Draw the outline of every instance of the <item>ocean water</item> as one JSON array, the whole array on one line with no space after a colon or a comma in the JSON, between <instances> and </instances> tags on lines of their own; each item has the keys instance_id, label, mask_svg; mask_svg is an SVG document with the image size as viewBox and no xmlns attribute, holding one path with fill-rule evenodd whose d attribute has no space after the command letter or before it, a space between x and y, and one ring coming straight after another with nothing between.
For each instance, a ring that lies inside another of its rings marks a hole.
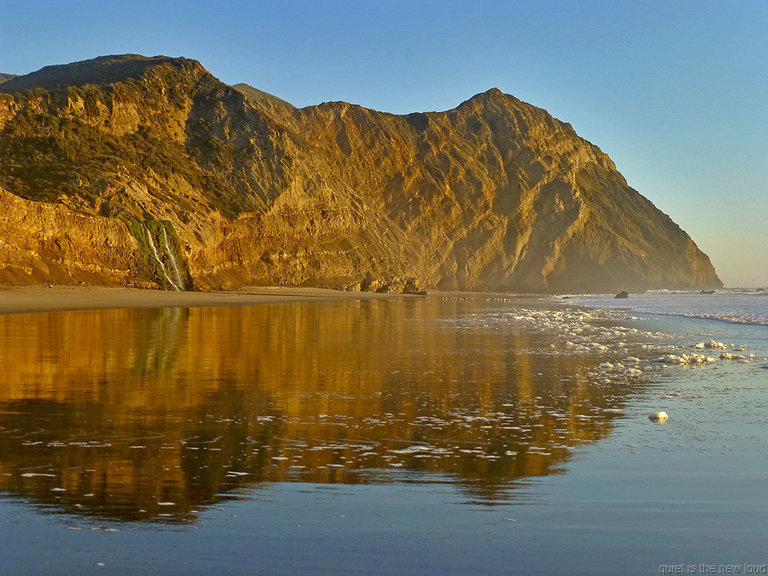
<instances>
[{"instance_id":1,"label":"ocean water","mask_svg":"<svg viewBox=\"0 0 768 576\"><path fill-rule=\"evenodd\" d=\"M586 295L569 297L573 302L605 309L622 309L642 313L675 317L694 318L740 324L768 326L768 292L747 290L721 290L711 294L696 292L653 291L642 294L634 294L628 299L617 299L612 295Z\"/></svg>"},{"instance_id":2,"label":"ocean water","mask_svg":"<svg viewBox=\"0 0 768 576\"><path fill-rule=\"evenodd\" d=\"M590 296L565 299L529 299L493 296L408 298L382 301L289 303L239 307L85 311L0 316L0 575L93 573L132 574L654 574L709 569L758 573L766 564L768 496L768 331L765 298L758 294L654 294L618 299ZM647 415L663 410L670 416L665 423L652 422Z\"/></svg>"}]
</instances>

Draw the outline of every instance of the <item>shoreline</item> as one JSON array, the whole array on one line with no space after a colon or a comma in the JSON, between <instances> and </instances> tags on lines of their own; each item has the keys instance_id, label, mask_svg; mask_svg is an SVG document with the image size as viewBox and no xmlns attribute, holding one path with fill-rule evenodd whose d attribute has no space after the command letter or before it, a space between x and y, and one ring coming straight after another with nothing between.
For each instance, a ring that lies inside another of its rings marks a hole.
<instances>
[{"instance_id":1,"label":"shoreline","mask_svg":"<svg viewBox=\"0 0 768 576\"><path fill-rule=\"evenodd\" d=\"M146 308L243 306L268 303L293 302L373 300L405 298L466 298L516 300L536 300L557 299L557 295L453 290L430 290L428 294L363 292L314 287L248 286L230 291L214 291L210 292L184 291L180 292L156 289L119 287L22 285L18 286L0 286L0 315L107 309L137 309ZM577 302L569 302L566 298L565 302L578 307L582 305ZM741 293L745 289L733 290Z\"/></svg>"},{"instance_id":2,"label":"shoreline","mask_svg":"<svg viewBox=\"0 0 768 576\"><path fill-rule=\"evenodd\" d=\"M275 287L263 286L247 287L232 291L200 292L180 292L118 287L24 286L0 287L0 315L82 310L137 308L194 307L239 306L267 303L331 300L366 300L404 297L411 298L422 298L425 296L397 293L347 292L333 289L306 287Z\"/></svg>"},{"instance_id":3,"label":"shoreline","mask_svg":"<svg viewBox=\"0 0 768 576\"><path fill-rule=\"evenodd\" d=\"M350 292L328 288L307 287L253 286L230 291L198 292L186 291L182 292L125 287L39 286L0 286L0 315L86 310L140 308L244 306L257 304L289 302L377 300L384 299L446 297L469 298L542 299L546 295L490 292L450 291L434 290L427 294L362 292Z\"/></svg>"}]
</instances>

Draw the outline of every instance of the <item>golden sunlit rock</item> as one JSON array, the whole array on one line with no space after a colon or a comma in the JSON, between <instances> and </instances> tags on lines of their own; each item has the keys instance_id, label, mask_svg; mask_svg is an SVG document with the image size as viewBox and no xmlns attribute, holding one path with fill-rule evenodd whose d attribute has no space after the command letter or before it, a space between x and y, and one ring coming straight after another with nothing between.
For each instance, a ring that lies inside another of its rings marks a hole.
<instances>
[{"instance_id":1,"label":"golden sunlit rock","mask_svg":"<svg viewBox=\"0 0 768 576\"><path fill-rule=\"evenodd\" d=\"M545 111L492 88L449 111L393 115L338 101L300 109L251 87L224 85L194 60L126 55L50 67L0 83L0 201L12 210L0 212L0 284L93 284L228 289L244 285L311 285L355 290L417 292L425 287L526 292L643 290L650 288L717 288L721 285L708 259L675 223L629 186L606 154Z\"/></svg>"},{"instance_id":2,"label":"golden sunlit rock","mask_svg":"<svg viewBox=\"0 0 768 576\"><path fill-rule=\"evenodd\" d=\"M658 411L652 413L648 415L649 420L656 423L663 423L667 421L669 417L665 411Z\"/></svg>"}]
</instances>

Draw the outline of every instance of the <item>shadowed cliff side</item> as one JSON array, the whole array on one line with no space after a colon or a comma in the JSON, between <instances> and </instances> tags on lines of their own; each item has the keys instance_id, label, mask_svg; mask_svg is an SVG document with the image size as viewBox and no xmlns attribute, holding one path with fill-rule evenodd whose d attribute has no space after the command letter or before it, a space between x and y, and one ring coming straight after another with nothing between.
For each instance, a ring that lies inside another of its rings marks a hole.
<instances>
[{"instance_id":1,"label":"shadowed cliff side","mask_svg":"<svg viewBox=\"0 0 768 576\"><path fill-rule=\"evenodd\" d=\"M708 259L675 223L629 186L608 157L548 113L493 89L445 112L389 115L338 101L300 109L248 85L226 86L193 60L126 55L48 68L0 83L0 185L10 194L32 202L18 204L32 210L39 204L83 215L86 228L103 221L128 230L128 239L119 246L133 256L122 261L126 274L97 273L90 281L106 284L157 282L169 277L150 266L130 222L163 222L186 286L202 289L231 288L245 284L315 285L377 290L402 290L406 286L543 292L637 290L652 288L707 288L721 285ZM65 274L43 272L51 256L39 249L35 275L20 274L0 245L0 283L69 282ZM0 241L18 245L25 218L19 215ZM69 223L63 218L47 228L52 237L67 236ZM82 250L65 257L87 267L92 256Z\"/></svg>"}]
</instances>

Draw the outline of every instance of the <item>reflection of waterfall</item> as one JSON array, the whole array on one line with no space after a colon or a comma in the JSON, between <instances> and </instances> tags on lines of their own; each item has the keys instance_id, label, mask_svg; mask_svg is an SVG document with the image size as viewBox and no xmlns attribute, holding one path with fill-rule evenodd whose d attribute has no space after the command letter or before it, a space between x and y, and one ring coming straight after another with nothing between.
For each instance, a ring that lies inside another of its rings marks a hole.
<instances>
[{"instance_id":1,"label":"reflection of waterfall","mask_svg":"<svg viewBox=\"0 0 768 576\"><path fill-rule=\"evenodd\" d=\"M161 308L147 314L142 320L137 331L137 337L135 363L132 372L144 375L167 373L171 368L177 355L180 335L187 319L188 311L182 308Z\"/></svg>"},{"instance_id":2,"label":"reflection of waterfall","mask_svg":"<svg viewBox=\"0 0 768 576\"><path fill-rule=\"evenodd\" d=\"M147 244L163 278L177 291L183 290L184 284L176 260L174 253L169 243L167 233L164 225L160 224L160 229L162 230L163 240L162 246L163 250L162 257L159 252L155 243L152 232L146 224L140 223L141 230L147 241ZM166 257L171 263L175 273L175 280L171 278L164 260Z\"/></svg>"}]
</instances>

